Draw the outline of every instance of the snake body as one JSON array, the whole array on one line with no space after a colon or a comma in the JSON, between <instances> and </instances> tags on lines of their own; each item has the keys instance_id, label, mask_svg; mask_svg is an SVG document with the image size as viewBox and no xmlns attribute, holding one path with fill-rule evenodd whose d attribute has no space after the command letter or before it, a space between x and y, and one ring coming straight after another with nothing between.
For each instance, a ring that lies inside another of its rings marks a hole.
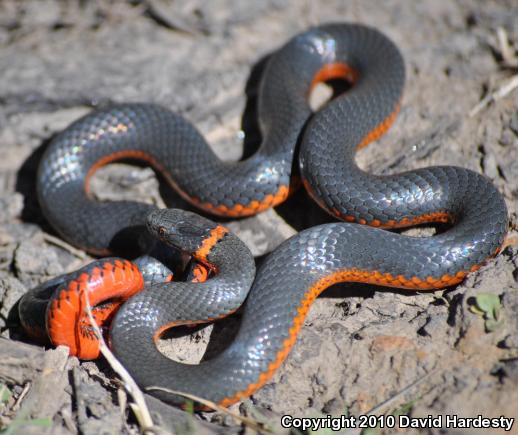
<instances>
[{"instance_id":1,"label":"snake body","mask_svg":"<svg viewBox=\"0 0 518 435\"><path fill-rule=\"evenodd\" d=\"M273 54L266 68L259 93L259 120L264 142L256 154L246 161L234 163L219 161L199 133L187 121L159 106L148 104L125 104L97 111L77 121L54 140L43 157L38 176L38 194L45 216L66 240L96 253L110 251L115 241L127 236L127 228L147 228L162 241L188 251L216 273L206 283L170 283L154 285L130 299L116 314L111 331L112 349L142 387L158 386L197 395L227 406L251 394L271 377L290 351L312 301L326 288L337 282L352 281L412 289L431 289L454 285L500 250L507 230L507 210L503 197L488 179L470 170L448 166L426 168L388 176L371 175L356 167L353 152L386 132L399 108L404 81L404 63L398 50L388 38L370 27L348 24L321 25L298 35ZM220 216L246 216L283 202L290 190L295 146L299 142L300 177L311 196L331 214L349 222L334 223L308 228L286 241L264 260L252 285L253 261L232 235L204 218L192 216L194 230L183 221L179 211L154 211L152 206L129 202L96 202L89 197L88 180L97 167L126 156L145 160L158 170L183 197L203 210ZM182 365L159 354L155 342L165 328L180 324L197 323L224 316L236 309L251 284L238 336L221 355L197 365ZM348 92L332 100L310 118L308 95L315 83L335 78L346 79L354 84ZM449 228L434 237L416 238L382 230L426 222L449 222ZM183 403L183 398L160 390L152 393L171 403Z\"/></svg>"}]
</instances>

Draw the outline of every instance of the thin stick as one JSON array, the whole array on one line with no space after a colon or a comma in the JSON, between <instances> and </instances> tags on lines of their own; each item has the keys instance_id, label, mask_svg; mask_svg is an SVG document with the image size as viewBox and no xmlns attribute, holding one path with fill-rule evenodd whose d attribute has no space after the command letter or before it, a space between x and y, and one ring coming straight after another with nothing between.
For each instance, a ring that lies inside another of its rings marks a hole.
<instances>
[{"instance_id":1,"label":"thin stick","mask_svg":"<svg viewBox=\"0 0 518 435\"><path fill-rule=\"evenodd\" d=\"M518 87L518 74L513 76L497 90L483 98L478 104L473 107L469 113L469 117L473 117L490 104L491 102L500 100L501 99L508 95Z\"/></svg>"},{"instance_id":2,"label":"thin stick","mask_svg":"<svg viewBox=\"0 0 518 435\"><path fill-rule=\"evenodd\" d=\"M22 391L18 397L15 403L12 407L12 411L17 411L20 406L21 403L28 393L30 389L31 385L30 381L29 383L28 381L24 386Z\"/></svg>"},{"instance_id":3,"label":"thin stick","mask_svg":"<svg viewBox=\"0 0 518 435\"><path fill-rule=\"evenodd\" d=\"M119 375L123 382L124 386L127 391L134 399L134 403L131 407L136 416L143 433L153 434L158 432L158 428L154 427L152 419L143 394L134 380L121 363L117 359L110 350L106 344L99 328L93 317L91 310L88 293L84 291L86 304L86 311L90 322L95 334L99 341L100 345L100 351L115 372Z\"/></svg>"},{"instance_id":4,"label":"thin stick","mask_svg":"<svg viewBox=\"0 0 518 435\"><path fill-rule=\"evenodd\" d=\"M512 234L506 237L503 244L502 245L501 250L503 250L508 247L511 246L518 246L518 235Z\"/></svg>"},{"instance_id":5,"label":"thin stick","mask_svg":"<svg viewBox=\"0 0 518 435\"><path fill-rule=\"evenodd\" d=\"M263 425L252 419L242 416L231 411L226 408L221 406L216 403L211 401L191 394L156 386L154 387L149 387L145 390L150 391L154 390L166 392L171 394L175 394L186 398L199 403L212 409L220 412L230 416L239 421L243 423L247 426L257 431L262 432L269 433L273 433L271 429L267 428Z\"/></svg>"},{"instance_id":6,"label":"thin stick","mask_svg":"<svg viewBox=\"0 0 518 435\"><path fill-rule=\"evenodd\" d=\"M45 233L44 232L43 237L44 241L59 247L65 250L75 256L81 260L87 260L87 255L82 251L55 237L49 234Z\"/></svg>"},{"instance_id":7,"label":"thin stick","mask_svg":"<svg viewBox=\"0 0 518 435\"><path fill-rule=\"evenodd\" d=\"M515 68L518 67L518 58L513 51L509 43L509 39L506 30L501 27L497 27L497 38L498 40L500 53L502 57L504 65L511 68Z\"/></svg>"}]
</instances>

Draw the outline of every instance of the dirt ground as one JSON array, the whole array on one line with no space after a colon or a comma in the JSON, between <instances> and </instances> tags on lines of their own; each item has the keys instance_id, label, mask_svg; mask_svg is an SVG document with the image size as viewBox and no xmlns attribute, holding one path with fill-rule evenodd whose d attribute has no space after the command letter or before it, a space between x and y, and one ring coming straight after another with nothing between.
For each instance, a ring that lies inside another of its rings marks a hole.
<instances>
[{"instance_id":1,"label":"dirt ground","mask_svg":"<svg viewBox=\"0 0 518 435\"><path fill-rule=\"evenodd\" d=\"M34 193L35 172L43 149L53 135L93 108L114 102L144 101L160 103L193 121L222 159L240 159L244 147L258 142L253 128L242 129L243 111L253 106L253 76L262 58L295 34L314 24L332 21L360 22L380 29L395 41L405 57L408 78L401 113L388 135L358 154L358 163L367 170L382 174L441 164L464 166L487 175L505 196L514 225L518 211L518 90L508 92L476 111L472 111L484 97L505 87L518 71L518 3L514 0L429 0L414 2L399 0L260 0L214 0L99 2L43 0L24 1L4 0L0 5L0 325L0 427L10 433L87 434L136 433L140 430L132 413L125 407L125 393L105 361L81 363L64 349L53 350L22 343L13 306L24 292L49 278L74 269L90 260L85 254L61 244L41 214ZM314 303L292 353L269 383L244 403L231 409L268 424L279 434L281 414L298 416L382 414L518 417L518 247L512 245L459 286L444 291L413 293L361 285L334 286ZM254 217L226 223L260 258L298 230L327 219L301 191L285 205ZM102 199L130 198L165 205L174 195L161 188L151 169L115 164L103 169L95 176L93 190ZM238 323L237 315L212 327L181 331L161 341L162 351L180 361L195 362L217 350ZM172 433L230 433L244 430L236 420L220 413L188 414L148 397L154 421ZM472 429L406 429L402 433L473 433ZM368 433L395 432L378 428ZM518 420L511 431L518 434ZM493 301L489 310L483 301Z\"/></svg>"}]
</instances>

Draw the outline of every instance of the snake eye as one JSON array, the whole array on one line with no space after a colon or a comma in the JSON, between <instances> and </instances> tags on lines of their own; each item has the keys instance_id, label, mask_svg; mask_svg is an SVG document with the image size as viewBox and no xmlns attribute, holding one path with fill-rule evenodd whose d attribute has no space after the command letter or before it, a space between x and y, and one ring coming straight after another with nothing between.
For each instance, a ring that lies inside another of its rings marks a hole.
<instances>
[{"instance_id":1,"label":"snake eye","mask_svg":"<svg viewBox=\"0 0 518 435\"><path fill-rule=\"evenodd\" d=\"M166 228L162 226L161 225L158 229L158 234L163 237L164 236L166 235Z\"/></svg>"}]
</instances>

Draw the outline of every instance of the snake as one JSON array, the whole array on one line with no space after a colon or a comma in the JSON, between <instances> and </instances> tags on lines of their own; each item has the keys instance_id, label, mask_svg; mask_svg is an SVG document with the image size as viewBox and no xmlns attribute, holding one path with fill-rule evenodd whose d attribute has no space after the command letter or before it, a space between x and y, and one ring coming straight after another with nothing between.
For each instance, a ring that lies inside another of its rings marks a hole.
<instances>
[{"instance_id":1,"label":"snake","mask_svg":"<svg viewBox=\"0 0 518 435\"><path fill-rule=\"evenodd\" d=\"M315 26L293 37L269 57L258 90L258 120L263 140L255 154L240 162L221 161L193 125L184 118L154 103L127 103L96 110L77 121L57 135L45 151L37 175L37 192L42 211L57 233L70 243L99 255L113 252L116 245L132 236L137 245L149 245L148 238L189 253L214 274L204 282L169 282L153 284L126 300L114 316L109 334L112 350L139 384L161 399L180 406L186 401L179 391L227 406L249 396L270 380L289 353L313 301L326 288L340 282L358 282L415 290L427 290L454 286L500 251L508 227L507 209L504 198L488 178L468 169L451 166L433 166L390 175L371 174L356 166L355 152L387 132L400 109L405 77L403 57L393 42L378 30L361 24L333 23ZM239 217L252 215L282 203L296 187L298 177L311 197L330 214L342 220L305 229L284 242L266 257L255 272L253 259L240 240L224 227L194 213L159 209L152 205L128 201L104 202L95 201L89 189L90 178L99 167L123 158L140 159L152 166L184 199L201 211L216 216ZM245 300L239 333L219 355L193 366L169 360L157 350L156 342L167 328L178 325L202 323L223 317L236 310ZM346 81L352 86L314 112L307 101L316 84L336 79ZM416 237L386 230L424 223L441 223L444 228L432 237ZM132 265L111 258L108 263L125 265L128 274ZM98 274L106 266L97 264ZM89 269L82 272L88 281Z\"/></svg>"}]
</instances>

